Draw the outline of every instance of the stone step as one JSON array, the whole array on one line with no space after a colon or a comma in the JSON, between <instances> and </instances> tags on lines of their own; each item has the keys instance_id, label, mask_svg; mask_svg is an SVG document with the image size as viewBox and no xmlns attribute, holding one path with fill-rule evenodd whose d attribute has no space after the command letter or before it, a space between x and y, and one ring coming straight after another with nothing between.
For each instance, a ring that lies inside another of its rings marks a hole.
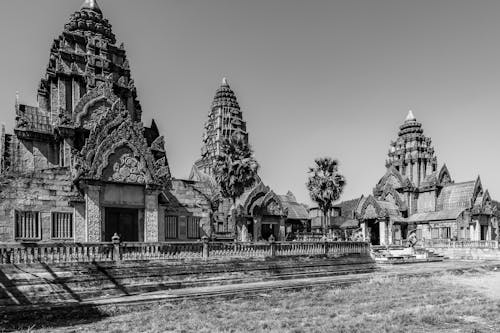
<instances>
[{"instance_id":1,"label":"stone step","mask_svg":"<svg viewBox=\"0 0 500 333\"><path fill-rule=\"evenodd\" d=\"M170 289L178 289L196 286L205 286L300 278L342 275L371 272L377 268L370 257L314 259L262 261L250 262L200 263L193 265L194 269L189 266L172 266L167 262L155 262L148 266L141 266L131 263L115 266L108 264L98 269L89 264L81 265L69 265L65 270L63 266L53 267L45 265L32 265L28 267L22 267L10 265L0 267L5 277L5 289L0 294L0 305L6 306L16 304L16 300L23 304L49 303L67 301L79 301L90 298L113 295L126 295Z\"/></svg>"},{"instance_id":2,"label":"stone step","mask_svg":"<svg viewBox=\"0 0 500 333\"><path fill-rule=\"evenodd\" d=\"M281 274L273 276L255 276L251 277L247 276L231 278L184 281L176 281L168 283L154 283L128 284L119 287L112 285L104 285L98 289L74 289L67 286L57 286L57 288L52 287L45 290L35 289L29 289L17 288L29 301L29 303L45 303L58 302L66 300L70 301L72 300L79 301L92 298L122 295L131 295L149 292L187 288L226 285L242 283L249 283L265 281L285 280L301 278L311 278L342 275L357 274L375 272L375 267L367 267L338 271L327 271L309 272L300 274ZM9 297L4 297L0 299L0 306L14 303Z\"/></svg>"}]
</instances>

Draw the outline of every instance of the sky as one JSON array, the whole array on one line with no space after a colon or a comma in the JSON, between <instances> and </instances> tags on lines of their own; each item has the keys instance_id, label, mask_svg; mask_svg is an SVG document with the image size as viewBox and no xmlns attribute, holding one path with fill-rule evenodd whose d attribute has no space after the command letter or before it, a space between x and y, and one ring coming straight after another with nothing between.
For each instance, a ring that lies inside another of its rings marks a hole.
<instances>
[{"instance_id":1,"label":"sky","mask_svg":"<svg viewBox=\"0 0 500 333\"><path fill-rule=\"evenodd\" d=\"M390 141L396 139L398 130L410 108L423 125L424 133L432 138L439 164L446 163L455 182L474 180L478 175L494 199L500 199L500 19L500 1L492 0L221 0L97 0L105 16L109 19L119 42L124 42L143 110L143 121L148 127L153 117L166 140L169 163L174 178L186 178L194 161L199 158L204 125L216 90L225 75L238 98L263 180L279 195L291 190L301 202L310 203L306 187L307 171L317 157L328 156L338 159L347 183L341 201L369 193L385 172L385 162ZM59 36L71 13L78 10L83 0L18 0L0 2L0 100L1 120L12 131L15 95L19 91L21 103L35 104L37 87L45 72L52 40Z\"/></svg>"}]
</instances>

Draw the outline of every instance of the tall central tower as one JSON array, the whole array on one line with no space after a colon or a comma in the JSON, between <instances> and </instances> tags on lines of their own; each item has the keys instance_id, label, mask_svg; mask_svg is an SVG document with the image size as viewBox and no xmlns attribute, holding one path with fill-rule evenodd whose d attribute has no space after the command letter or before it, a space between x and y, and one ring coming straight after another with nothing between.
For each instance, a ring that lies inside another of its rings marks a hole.
<instances>
[{"instance_id":1,"label":"tall central tower","mask_svg":"<svg viewBox=\"0 0 500 333\"><path fill-rule=\"evenodd\" d=\"M392 166L411 181L418 188L427 175L437 171L437 161L432 144L431 138L424 135L423 132L422 124L418 122L410 110L404 122L401 126L396 141L391 142L386 163L386 167Z\"/></svg>"},{"instance_id":2,"label":"tall central tower","mask_svg":"<svg viewBox=\"0 0 500 333\"><path fill-rule=\"evenodd\" d=\"M235 94L230 87L226 78L223 78L222 83L216 93L209 113L207 122L205 124L205 132L203 136L203 144L201 154L202 158L195 162L195 166L201 171L209 175L213 175L213 167L215 159L221 152L221 145L223 141L233 135L237 134L242 135L248 142L248 135L245 121L243 121L242 113Z\"/></svg>"}]
</instances>

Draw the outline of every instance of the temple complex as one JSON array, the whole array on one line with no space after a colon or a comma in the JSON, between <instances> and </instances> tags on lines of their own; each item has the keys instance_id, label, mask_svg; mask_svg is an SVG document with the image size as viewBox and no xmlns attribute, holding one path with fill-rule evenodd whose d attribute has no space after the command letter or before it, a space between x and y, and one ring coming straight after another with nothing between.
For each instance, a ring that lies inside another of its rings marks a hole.
<instances>
[{"instance_id":1,"label":"temple complex","mask_svg":"<svg viewBox=\"0 0 500 333\"><path fill-rule=\"evenodd\" d=\"M364 238L375 245L383 245L400 244L413 233L419 242L438 240L495 240L498 235L498 220L495 214L495 207L487 190L483 188L480 178L467 182L455 183L446 165L438 168L437 158L430 138L424 135L422 126L410 111L404 122L400 127L396 141L391 142L386 163L386 172L376 185L372 195L360 197L354 214L360 223Z\"/></svg>"},{"instance_id":2,"label":"temple complex","mask_svg":"<svg viewBox=\"0 0 500 333\"><path fill-rule=\"evenodd\" d=\"M293 194L278 196L259 180L237 201L238 222L229 219L231 204L220 196L213 174L213 166L216 156L221 153L221 141L237 133L248 140L248 134L236 96L225 78L215 95L205 128L201 158L194 163L189 180L171 178L164 140L154 120L148 128L141 123L142 112L123 43L118 44L110 23L95 0L85 0L79 11L71 15L62 32L53 42L45 75L41 80L37 94L37 105L32 106L21 103L17 95L14 109L16 120L13 133L8 133L3 127L0 136L0 242L93 242L110 241L115 233L124 241L143 242L198 240L204 236L219 238L247 240L267 239L272 235L277 239L285 239L287 234L302 228L308 218L306 208L297 202Z\"/></svg>"},{"instance_id":3,"label":"temple complex","mask_svg":"<svg viewBox=\"0 0 500 333\"><path fill-rule=\"evenodd\" d=\"M154 121L148 128L141 123L142 111L123 44L118 44L111 27L95 0L86 0L78 11L71 15L61 34L52 44L45 76L41 79L37 95L37 106L24 105L16 98L15 108L16 122L12 135L2 129L0 140L1 185L0 190L0 241L42 242L47 241L93 242L110 241L115 232L125 241L141 241L150 242L173 239L197 239L210 232L211 207L209 190L198 183L171 179L164 141Z\"/></svg>"},{"instance_id":4,"label":"temple complex","mask_svg":"<svg viewBox=\"0 0 500 333\"><path fill-rule=\"evenodd\" d=\"M293 194L289 192L285 195L278 195L266 185L258 176L256 183L243 194L236 202L236 207L232 207L231 201L214 195L212 202L216 202L218 207L213 213L214 238L236 238L242 241L252 241L268 240L271 235L277 240L283 240L291 238L297 232L305 229L309 218L306 207L298 202ZM197 182L206 184L207 188L213 189L213 194L218 192L212 167L216 158L221 152L221 142L235 134L242 135L247 142L249 138L245 122L236 95L225 77L215 95L205 128L202 141L202 156L193 166L189 179ZM230 217L232 208L236 210L238 217L235 222Z\"/></svg>"}]
</instances>

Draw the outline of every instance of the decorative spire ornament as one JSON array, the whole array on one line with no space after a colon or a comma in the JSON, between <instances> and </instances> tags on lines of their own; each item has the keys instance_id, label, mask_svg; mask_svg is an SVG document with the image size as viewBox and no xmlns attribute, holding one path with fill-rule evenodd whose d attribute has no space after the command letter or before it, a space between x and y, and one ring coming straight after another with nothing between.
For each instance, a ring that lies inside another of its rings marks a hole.
<instances>
[{"instance_id":1,"label":"decorative spire ornament","mask_svg":"<svg viewBox=\"0 0 500 333\"><path fill-rule=\"evenodd\" d=\"M97 2L97 0L85 0L82 6L81 5L81 9L85 9L93 11L102 14L102 12Z\"/></svg>"},{"instance_id":2,"label":"decorative spire ornament","mask_svg":"<svg viewBox=\"0 0 500 333\"><path fill-rule=\"evenodd\" d=\"M413 110L409 110L408 114L405 121L415 121L416 119L412 111Z\"/></svg>"}]
</instances>

